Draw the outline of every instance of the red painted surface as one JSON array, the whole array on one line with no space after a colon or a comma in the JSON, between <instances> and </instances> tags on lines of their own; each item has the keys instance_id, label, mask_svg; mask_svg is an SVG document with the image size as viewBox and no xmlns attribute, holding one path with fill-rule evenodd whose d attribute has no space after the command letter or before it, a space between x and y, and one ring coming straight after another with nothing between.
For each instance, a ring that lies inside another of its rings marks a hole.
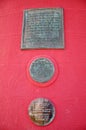
<instances>
[{"instance_id":1,"label":"red painted surface","mask_svg":"<svg viewBox=\"0 0 86 130\"><path fill-rule=\"evenodd\" d=\"M86 130L86 0L0 0L0 130L56 130ZM23 10L29 8L41 8L44 7L64 7L64 14L65 48L64 50L20 50L22 23ZM59 75L56 81L48 87L42 88L34 86L34 84L30 83L27 76L27 64L33 57L41 54L53 57L57 63L59 67ZM54 103L56 110L56 116L54 121L49 125L45 127L39 127L33 124L28 117L27 110L30 103L33 99L40 97L45 97L49 99Z\"/></svg>"}]
</instances>

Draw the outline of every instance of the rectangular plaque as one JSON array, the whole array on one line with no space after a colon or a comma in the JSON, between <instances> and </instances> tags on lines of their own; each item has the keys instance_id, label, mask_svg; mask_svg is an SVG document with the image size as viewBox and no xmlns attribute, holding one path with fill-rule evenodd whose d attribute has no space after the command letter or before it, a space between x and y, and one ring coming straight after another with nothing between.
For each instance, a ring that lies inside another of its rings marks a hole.
<instances>
[{"instance_id":1,"label":"rectangular plaque","mask_svg":"<svg viewBox=\"0 0 86 130\"><path fill-rule=\"evenodd\" d=\"M61 48L64 48L64 35L63 18L63 9L61 8L50 8L48 9L44 8L42 9L29 9L24 11L23 22L22 36L21 49L39 49L46 48L44 49L53 48L57 49Z\"/></svg>"}]
</instances>

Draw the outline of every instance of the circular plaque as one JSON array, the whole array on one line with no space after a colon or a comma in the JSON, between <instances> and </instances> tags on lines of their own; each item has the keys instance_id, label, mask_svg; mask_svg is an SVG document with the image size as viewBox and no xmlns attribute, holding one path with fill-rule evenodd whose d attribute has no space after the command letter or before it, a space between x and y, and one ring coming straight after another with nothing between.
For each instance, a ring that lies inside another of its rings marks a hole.
<instances>
[{"instance_id":1,"label":"circular plaque","mask_svg":"<svg viewBox=\"0 0 86 130\"><path fill-rule=\"evenodd\" d=\"M53 120L55 116L55 109L53 105L48 99L42 98L38 98L34 100L33 100L30 105L28 111L29 115L31 119L36 125L43 126L50 124Z\"/></svg>"},{"instance_id":2,"label":"circular plaque","mask_svg":"<svg viewBox=\"0 0 86 130\"><path fill-rule=\"evenodd\" d=\"M31 64L29 69L31 78L36 81L42 83L44 83L48 81L53 77L55 70L54 65L51 60L50 60L47 58L39 58L35 60L34 60Z\"/></svg>"}]
</instances>

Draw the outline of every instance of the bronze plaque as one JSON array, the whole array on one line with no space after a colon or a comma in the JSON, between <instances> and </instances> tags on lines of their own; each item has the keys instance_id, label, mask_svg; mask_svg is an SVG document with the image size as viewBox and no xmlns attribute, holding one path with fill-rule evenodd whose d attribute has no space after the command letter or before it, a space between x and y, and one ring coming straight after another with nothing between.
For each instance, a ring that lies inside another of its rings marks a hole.
<instances>
[{"instance_id":1,"label":"bronze plaque","mask_svg":"<svg viewBox=\"0 0 86 130\"><path fill-rule=\"evenodd\" d=\"M28 112L30 117L34 124L41 126L44 126L50 124L53 120L55 116L55 109L52 103L50 103L52 102L45 98L38 98L34 100L33 100L30 105L28 109Z\"/></svg>"},{"instance_id":2,"label":"bronze plaque","mask_svg":"<svg viewBox=\"0 0 86 130\"><path fill-rule=\"evenodd\" d=\"M63 18L63 9L61 8L47 8L49 9L44 8L42 9L29 9L24 11L23 22L22 36L21 49L39 49L46 48L44 49L51 48L56 48L54 49L64 48L64 35Z\"/></svg>"},{"instance_id":3,"label":"bronze plaque","mask_svg":"<svg viewBox=\"0 0 86 130\"><path fill-rule=\"evenodd\" d=\"M51 60L50 60L47 58L39 58L35 60L31 63L29 70L30 74L30 75L32 78L34 80L41 83L44 83L48 81L53 77L55 70L54 65Z\"/></svg>"}]
</instances>

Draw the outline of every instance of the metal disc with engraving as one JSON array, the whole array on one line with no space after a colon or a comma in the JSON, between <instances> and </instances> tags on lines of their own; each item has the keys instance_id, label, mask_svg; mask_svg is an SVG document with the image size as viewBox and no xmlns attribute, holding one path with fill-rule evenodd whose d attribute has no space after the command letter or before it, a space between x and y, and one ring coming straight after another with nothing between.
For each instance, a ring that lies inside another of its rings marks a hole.
<instances>
[{"instance_id":1,"label":"metal disc with engraving","mask_svg":"<svg viewBox=\"0 0 86 130\"><path fill-rule=\"evenodd\" d=\"M60 48L64 48L64 35L63 18L63 9L61 8L44 8L40 9L29 9L24 11L23 22L22 36L21 49L35 49L44 48L42 49L47 48L45 49L50 48L54 48L58 49Z\"/></svg>"},{"instance_id":2,"label":"metal disc with engraving","mask_svg":"<svg viewBox=\"0 0 86 130\"><path fill-rule=\"evenodd\" d=\"M34 100L33 100L30 105L28 109L28 112L31 119L36 125L43 126L50 124L53 120L55 116L55 109L53 105L48 99L42 98L38 98Z\"/></svg>"},{"instance_id":3,"label":"metal disc with engraving","mask_svg":"<svg viewBox=\"0 0 86 130\"><path fill-rule=\"evenodd\" d=\"M51 61L47 58L39 58L35 60L31 63L29 70L30 74L30 75L32 78L34 80L41 83L44 83L50 80L50 78L51 80L53 76L55 71L54 64L51 62L53 61Z\"/></svg>"}]
</instances>

